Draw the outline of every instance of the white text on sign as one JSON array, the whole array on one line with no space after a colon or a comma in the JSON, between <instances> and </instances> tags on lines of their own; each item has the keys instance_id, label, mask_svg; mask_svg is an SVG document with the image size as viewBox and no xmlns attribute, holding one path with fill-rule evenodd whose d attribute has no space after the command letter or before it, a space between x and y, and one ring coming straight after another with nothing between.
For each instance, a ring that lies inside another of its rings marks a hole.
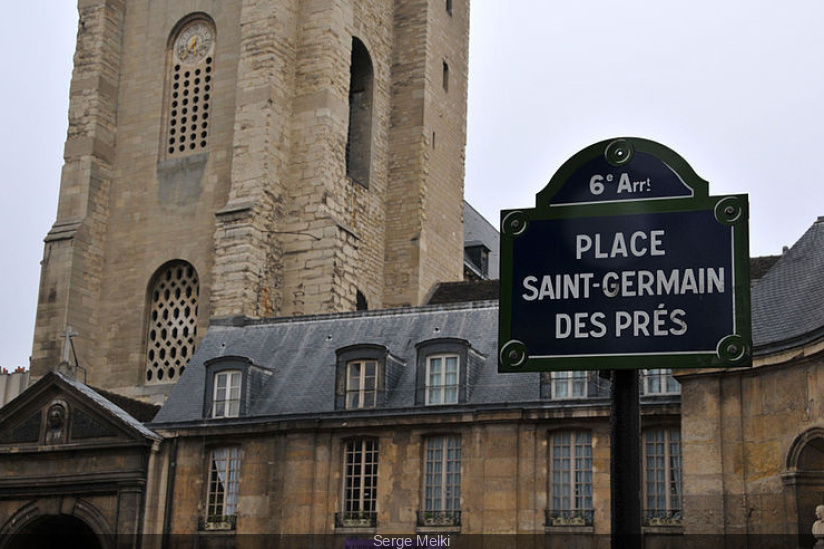
<instances>
[{"instance_id":1,"label":"white text on sign","mask_svg":"<svg viewBox=\"0 0 824 549\"><path fill-rule=\"evenodd\" d=\"M727 273L725 267L689 267L685 268L640 269L536 274L529 274L523 277L521 298L527 302L587 300L603 296L609 299L618 298L659 297L716 294L722 294L726 292ZM554 315L554 334L556 339L572 338L577 339L611 337L648 337L681 336L687 333L687 312L683 306L660 303L652 310L641 310L619 304L620 310L575 312L559 312ZM574 235L575 260L592 268L601 260L666 257L666 231L658 229L653 230L609 233L582 233Z\"/></svg>"},{"instance_id":2,"label":"white text on sign","mask_svg":"<svg viewBox=\"0 0 824 549\"><path fill-rule=\"evenodd\" d=\"M645 179L633 181L627 173L622 173L619 177L616 190L617 194L627 193L632 194L645 192L649 192L653 189L649 176ZM595 174L590 179L590 191L593 195L598 196L604 192L607 184L614 183L615 179L613 174L603 175Z\"/></svg>"}]
</instances>

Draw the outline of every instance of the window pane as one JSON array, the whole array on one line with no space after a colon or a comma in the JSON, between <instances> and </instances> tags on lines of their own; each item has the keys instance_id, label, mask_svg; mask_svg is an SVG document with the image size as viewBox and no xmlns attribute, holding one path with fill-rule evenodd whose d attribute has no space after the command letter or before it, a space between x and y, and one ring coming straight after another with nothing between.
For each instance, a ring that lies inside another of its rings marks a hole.
<instances>
[{"instance_id":1,"label":"window pane","mask_svg":"<svg viewBox=\"0 0 824 549\"><path fill-rule=\"evenodd\" d=\"M377 376L378 366L376 361L354 361L347 364L347 377L346 396L345 403L347 409L375 407L378 381Z\"/></svg>"},{"instance_id":2,"label":"window pane","mask_svg":"<svg viewBox=\"0 0 824 549\"><path fill-rule=\"evenodd\" d=\"M550 463L551 473L550 502L552 511L587 511L592 509L592 449L591 434L587 431L551 433L550 448L551 456Z\"/></svg>"},{"instance_id":3,"label":"window pane","mask_svg":"<svg viewBox=\"0 0 824 549\"><path fill-rule=\"evenodd\" d=\"M345 453L344 508L345 513L371 512L375 510L378 467L378 442L374 440L356 440L347 443Z\"/></svg>"},{"instance_id":4,"label":"window pane","mask_svg":"<svg viewBox=\"0 0 824 549\"><path fill-rule=\"evenodd\" d=\"M427 357L426 396L426 404L442 404L457 403L459 399L460 367L460 361L458 355L444 355Z\"/></svg>"},{"instance_id":5,"label":"window pane","mask_svg":"<svg viewBox=\"0 0 824 549\"><path fill-rule=\"evenodd\" d=\"M460 509L460 479L461 457L461 440L459 436L439 436L426 439L426 455L424 484L424 511L437 511L456 510Z\"/></svg>"},{"instance_id":6,"label":"window pane","mask_svg":"<svg viewBox=\"0 0 824 549\"><path fill-rule=\"evenodd\" d=\"M682 510L681 496L682 492L682 463L680 443L680 431L675 428L655 428L645 432L644 436L645 466L645 486L647 513L649 518L660 518L669 517Z\"/></svg>"},{"instance_id":7,"label":"window pane","mask_svg":"<svg viewBox=\"0 0 824 549\"><path fill-rule=\"evenodd\" d=\"M209 478L209 487L207 501L207 520L219 521L228 516L233 516L237 514L237 508L240 479L239 475L241 462L239 446L213 450L211 454Z\"/></svg>"}]
</instances>

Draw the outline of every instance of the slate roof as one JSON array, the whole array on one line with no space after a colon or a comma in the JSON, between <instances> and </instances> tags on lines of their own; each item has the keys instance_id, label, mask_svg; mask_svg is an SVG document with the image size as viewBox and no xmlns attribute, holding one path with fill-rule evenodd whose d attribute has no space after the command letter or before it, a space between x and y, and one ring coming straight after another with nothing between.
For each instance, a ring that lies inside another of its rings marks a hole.
<instances>
[{"instance_id":1,"label":"slate roof","mask_svg":"<svg viewBox=\"0 0 824 549\"><path fill-rule=\"evenodd\" d=\"M824 332L824 258L824 218L820 217L794 245L778 259L772 267L752 288L752 306L753 340L756 353L770 352L806 343L820 337Z\"/></svg>"},{"instance_id":2,"label":"slate roof","mask_svg":"<svg viewBox=\"0 0 824 549\"><path fill-rule=\"evenodd\" d=\"M325 413L335 413L336 350L358 344L377 344L387 347L392 357L401 363L403 372L386 405L369 414L413 410L417 413L448 410L449 406L427 407L427 411L414 405L416 378L416 343L439 338L459 338L471 342L470 358L479 367L467 402L457 406L515 403L539 401L540 383L539 373L507 374L505 381L497 372L497 332L498 310L496 302L476 302L470 304L348 313L297 318L273 319L238 322L213 323L153 424L161 428L163 423L202 422L205 379L204 361L220 356L246 356L258 366L274 373L263 390L255 391L259 396L246 413L246 418Z\"/></svg>"},{"instance_id":3,"label":"slate roof","mask_svg":"<svg viewBox=\"0 0 824 549\"><path fill-rule=\"evenodd\" d=\"M158 405L147 403L95 387L90 388L140 422L146 423L151 421L156 415L161 407Z\"/></svg>"},{"instance_id":4,"label":"slate roof","mask_svg":"<svg viewBox=\"0 0 824 549\"><path fill-rule=\"evenodd\" d=\"M427 305L439 305L470 302L477 301L498 300L499 296L499 280L485 280L483 281L472 281L450 282L440 283L436 285L427 301Z\"/></svg>"},{"instance_id":5,"label":"slate roof","mask_svg":"<svg viewBox=\"0 0 824 549\"><path fill-rule=\"evenodd\" d=\"M119 419L125 424L144 437L155 440L160 440L159 436L147 427L140 421L131 415L122 408L106 398L90 387L77 380L67 376L59 372L54 371L46 375L53 375L82 394L98 406ZM47 379L45 375L40 381Z\"/></svg>"},{"instance_id":6,"label":"slate roof","mask_svg":"<svg viewBox=\"0 0 824 549\"><path fill-rule=\"evenodd\" d=\"M246 419L335 413L336 350L359 344L375 344L387 347L394 360L402 364L402 375L385 406L367 414L445 412L450 406L422 407L414 405L417 361L416 344L435 338L460 338L470 342L472 359L480 366L467 402L451 406L516 405L540 402L540 373L498 374L497 367L498 280L439 284L426 307L288 318L254 320L239 318L214 320L186 370L152 424L159 427L174 423L203 422L203 397L205 385L205 361L222 356L246 356L258 367L274 375L254 377L256 384L267 378L266 386L251 388L259 396L246 413ZM753 334L756 354L764 354L824 337L824 239L824 218L820 218L793 247L781 256L755 258L752 294Z\"/></svg>"},{"instance_id":7,"label":"slate roof","mask_svg":"<svg viewBox=\"0 0 824 549\"><path fill-rule=\"evenodd\" d=\"M768 256L763 256L755 257L750 259L750 279L753 284L760 280L775 264L781 257L781 255L772 255Z\"/></svg>"},{"instance_id":8,"label":"slate roof","mask_svg":"<svg viewBox=\"0 0 824 549\"><path fill-rule=\"evenodd\" d=\"M498 230L465 200L464 202L463 214L464 218L464 239L465 245L468 243L479 242L484 244L489 250L489 256L488 271L487 275L489 279L499 279L500 236Z\"/></svg>"}]
</instances>

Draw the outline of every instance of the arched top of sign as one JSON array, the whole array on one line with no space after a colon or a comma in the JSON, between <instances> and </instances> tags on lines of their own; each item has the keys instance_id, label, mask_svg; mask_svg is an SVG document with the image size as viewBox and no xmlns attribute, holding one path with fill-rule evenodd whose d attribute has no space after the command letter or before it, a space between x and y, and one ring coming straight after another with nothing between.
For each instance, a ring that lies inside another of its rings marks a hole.
<instances>
[{"instance_id":1,"label":"arched top of sign","mask_svg":"<svg viewBox=\"0 0 824 549\"><path fill-rule=\"evenodd\" d=\"M566 161L553 176L546 187L536 195L536 208L541 209L549 207L675 199L704 198L708 197L708 183L699 177L686 161L676 152L661 144L641 138L623 137L602 141L584 149Z\"/></svg>"}]
</instances>

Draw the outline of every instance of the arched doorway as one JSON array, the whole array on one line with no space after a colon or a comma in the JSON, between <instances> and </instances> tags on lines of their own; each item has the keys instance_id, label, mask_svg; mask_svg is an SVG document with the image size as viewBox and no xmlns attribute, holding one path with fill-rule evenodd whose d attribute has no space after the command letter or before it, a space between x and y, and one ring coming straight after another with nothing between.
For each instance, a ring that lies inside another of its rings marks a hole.
<instances>
[{"instance_id":1,"label":"arched doorway","mask_svg":"<svg viewBox=\"0 0 824 549\"><path fill-rule=\"evenodd\" d=\"M11 537L6 548L11 549L103 549L99 539L90 526L83 521L75 517L67 515L52 515L39 517L28 524Z\"/></svg>"},{"instance_id":2,"label":"arched doorway","mask_svg":"<svg viewBox=\"0 0 824 549\"><path fill-rule=\"evenodd\" d=\"M815 509L817 505L824 504L824 429L816 428L803 433L795 440L787 456L786 467L787 471L784 475L785 485L790 489L791 504L794 504L798 536L798 547L811 547L815 541L811 533L812 525L815 520Z\"/></svg>"}]
</instances>

